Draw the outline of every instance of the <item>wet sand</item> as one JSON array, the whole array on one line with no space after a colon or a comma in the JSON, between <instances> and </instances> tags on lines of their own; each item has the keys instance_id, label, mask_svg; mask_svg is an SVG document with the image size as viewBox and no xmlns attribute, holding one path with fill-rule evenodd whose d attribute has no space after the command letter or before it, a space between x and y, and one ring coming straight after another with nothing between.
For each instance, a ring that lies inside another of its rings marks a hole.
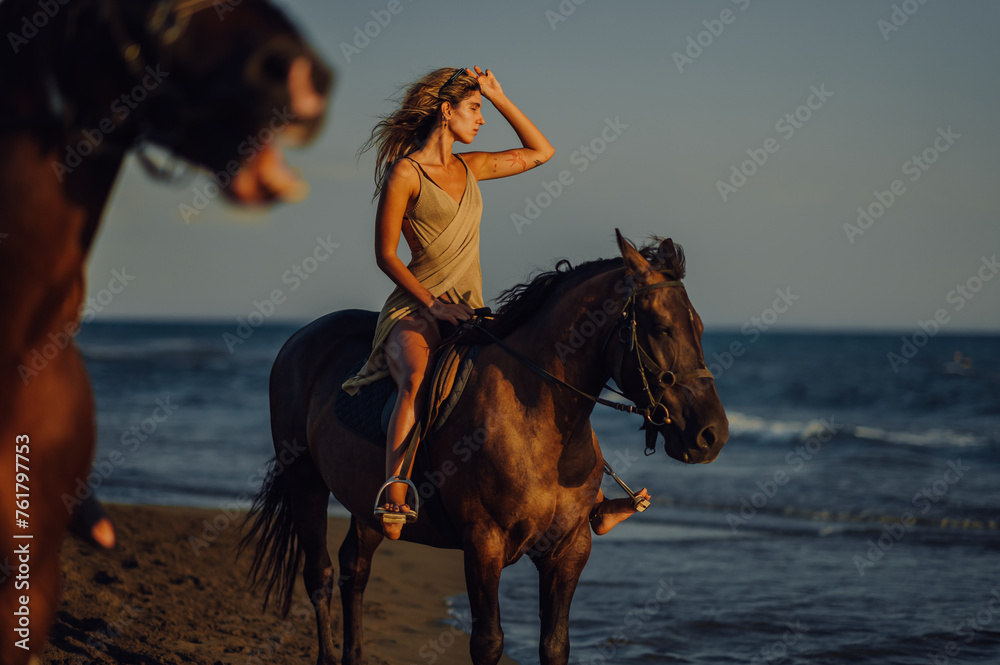
<instances>
[{"instance_id":1,"label":"wet sand","mask_svg":"<svg viewBox=\"0 0 1000 665\"><path fill-rule=\"evenodd\" d=\"M299 575L291 614L284 620L272 605L262 612L262 593L251 593L245 580L251 557L246 553L235 559L239 531L235 523L223 529L213 541L206 542L204 519L211 523L220 512L200 509L112 504L105 507L115 522L119 545L110 553L102 553L72 538L62 546L62 602L43 661L59 665L128 663L138 665L197 663L212 665L314 663L318 652L314 615ZM446 665L470 662L468 634L446 623L445 597L465 593L461 552L385 541L377 552L365 597L365 642L369 663ZM330 519L328 546L333 560L349 523L343 519ZM342 631L339 595L334 597L333 632L339 661ZM506 656L501 663L514 665Z\"/></svg>"}]
</instances>

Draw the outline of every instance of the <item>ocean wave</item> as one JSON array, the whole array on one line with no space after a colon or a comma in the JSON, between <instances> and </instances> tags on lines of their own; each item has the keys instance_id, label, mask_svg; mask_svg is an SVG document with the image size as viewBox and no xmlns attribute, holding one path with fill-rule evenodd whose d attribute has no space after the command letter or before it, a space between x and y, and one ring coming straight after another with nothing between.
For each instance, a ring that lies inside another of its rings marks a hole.
<instances>
[{"instance_id":1,"label":"ocean wave","mask_svg":"<svg viewBox=\"0 0 1000 665\"><path fill-rule=\"evenodd\" d=\"M752 436L758 438L777 441L804 440L816 435L827 431L829 427L828 423L818 419L808 420L785 420L769 419L737 412L728 412L729 428L731 434L742 436Z\"/></svg>"},{"instance_id":2,"label":"ocean wave","mask_svg":"<svg viewBox=\"0 0 1000 665\"><path fill-rule=\"evenodd\" d=\"M158 356L206 356L229 355L222 341L179 337L177 338L161 338L144 340L140 342L118 341L111 343L84 342L78 343L86 361L108 361L132 359L139 359L147 361Z\"/></svg>"},{"instance_id":3,"label":"ocean wave","mask_svg":"<svg viewBox=\"0 0 1000 665\"><path fill-rule=\"evenodd\" d=\"M991 438L985 435L962 432L946 428L936 428L914 431L893 431L875 427L855 426L852 432L853 436L857 438L888 443L922 447L980 447L989 445Z\"/></svg>"}]
</instances>

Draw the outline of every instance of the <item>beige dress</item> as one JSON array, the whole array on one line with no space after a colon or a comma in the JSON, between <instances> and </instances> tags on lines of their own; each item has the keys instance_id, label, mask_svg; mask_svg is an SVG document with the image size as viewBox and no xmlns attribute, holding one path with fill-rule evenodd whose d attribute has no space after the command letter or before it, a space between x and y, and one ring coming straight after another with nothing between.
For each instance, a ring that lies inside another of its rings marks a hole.
<instances>
[{"instance_id":1,"label":"beige dress","mask_svg":"<svg viewBox=\"0 0 1000 665\"><path fill-rule=\"evenodd\" d=\"M407 267L419 282L436 298L446 294L456 303L464 303L473 308L483 307L482 282L479 245L482 201L478 183L462 157L457 155L466 169L465 189L459 204L432 181L415 161L411 160L419 173L420 190L413 206L406 214L421 249L415 253ZM424 306L398 285L384 304L377 323L371 354L359 373L345 381L342 387L349 394L355 394L360 387L389 375L384 346L394 325L402 318Z\"/></svg>"}]
</instances>

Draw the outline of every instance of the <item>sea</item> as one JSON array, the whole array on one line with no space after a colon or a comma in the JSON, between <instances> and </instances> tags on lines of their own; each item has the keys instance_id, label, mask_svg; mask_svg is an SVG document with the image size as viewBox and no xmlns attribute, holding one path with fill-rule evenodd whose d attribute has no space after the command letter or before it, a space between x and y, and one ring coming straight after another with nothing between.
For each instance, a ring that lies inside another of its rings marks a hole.
<instances>
[{"instance_id":1,"label":"sea","mask_svg":"<svg viewBox=\"0 0 1000 665\"><path fill-rule=\"evenodd\" d=\"M897 333L766 332L749 339L737 331L707 331L704 349L730 422L730 438L716 462L685 466L659 451L646 457L638 418L598 407L592 419L606 458L629 486L649 488L652 506L594 541L591 556L575 594L570 623L571 663L683 663L703 665L820 664L938 665L968 663L1000 664L1000 336ZM264 325L241 337L234 323L92 322L77 336L98 398L98 445L93 478L104 501L206 507L225 515L248 505L271 453L267 381L273 358L298 325ZM538 583L534 568L526 558L504 571L500 589L506 653L521 664L538 663ZM468 626L468 601L459 595L442 608L442 633ZM433 665L434 649L421 649L411 661ZM624 494L608 477L603 491L613 498ZM332 515L347 515L343 508L331 504Z\"/></svg>"}]
</instances>

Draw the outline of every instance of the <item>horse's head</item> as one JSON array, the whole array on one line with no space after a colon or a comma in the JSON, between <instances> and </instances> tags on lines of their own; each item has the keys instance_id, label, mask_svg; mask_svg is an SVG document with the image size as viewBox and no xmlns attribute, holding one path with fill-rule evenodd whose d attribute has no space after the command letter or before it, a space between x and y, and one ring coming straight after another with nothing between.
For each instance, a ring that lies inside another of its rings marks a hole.
<instances>
[{"instance_id":1,"label":"horse's head","mask_svg":"<svg viewBox=\"0 0 1000 665\"><path fill-rule=\"evenodd\" d=\"M647 448L654 447L657 433L662 434L667 455L687 463L707 463L715 459L728 438L728 421L709 372L706 368L701 345L703 326L680 281L685 275L685 262L682 250L669 239L641 254L616 230L619 248L626 268L626 293L625 322L619 334L620 359L616 379L623 391L641 407L648 407L651 419L646 422Z\"/></svg>"},{"instance_id":2,"label":"horse's head","mask_svg":"<svg viewBox=\"0 0 1000 665\"><path fill-rule=\"evenodd\" d=\"M185 160L209 170L229 199L249 203L296 198L305 186L283 162L281 144L299 145L315 137L324 117L333 75L282 12L265 0L93 0L91 17L79 12L67 18L65 52L75 51L73 63L59 67L59 85L67 96L89 98L90 104L72 99L77 108L97 109L95 117L73 119L77 129L99 130L103 120L107 140L127 146L139 141L159 145Z\"/></svg>"}]
</instances>

